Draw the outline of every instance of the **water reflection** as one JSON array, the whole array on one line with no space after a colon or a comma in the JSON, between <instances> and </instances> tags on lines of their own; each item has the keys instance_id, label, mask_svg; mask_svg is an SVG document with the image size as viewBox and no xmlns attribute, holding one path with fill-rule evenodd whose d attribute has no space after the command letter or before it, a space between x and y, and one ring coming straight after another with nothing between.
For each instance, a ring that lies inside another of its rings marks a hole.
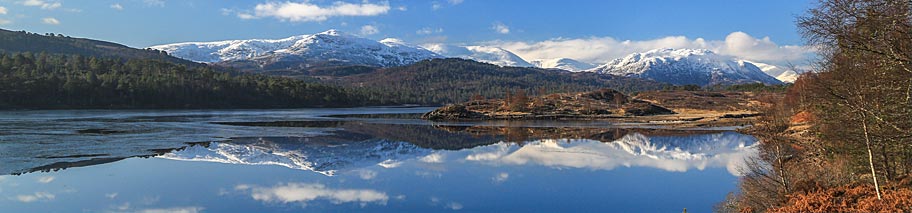
<instances>
[{"instance_id":1,"label":"water reflection","mask_svg":"<svg viewBox=\"0 0 912 213\"><path fill-rule=\"evenodd\" d=\"M657 133L644 130L646 134L630 130L627 134L610 141L603 141L588 139L537 139L526 141L506 142L504 136L493 134L488 137L442 137L431 143L422 143L398 141L382 136L370 136L352 131L365 129L350 129L345 131L338 131L326 136L301 137L241 138L225 142L216 142L203 146L190 147L159 156L167 159L253 165L277 165L295 169L312 171L331 176L340 170L349 171L374 165L386 168L395 168L405 161L419 161L425 163L441 163L445 161L462 160L487 163L494 165L538 165L542 166L610 170L619 166L656 168L668 171L682 172L692 169L702 170L708 167L723 167L735 176L745 157L756 154L754 147L756 138L733 132L723 132L677 136L668 132ZM553 132L543 128L511 128L511 131L536 132ZM605 132L618 133L618 129L604 129L602 133L588 134L603 137ZM456 144L463 144L463 150L448 150ZM402 125L385 130L416 127ZM592 133L595 129L588 129L586 133ZM459 143L467 140L474 141L469 143Z\"/></svg>"},{"instance_id":2,"label":"water reflection","mask_svg":"<svg viewBox=\"0 0 912 213\"><path fill-rule=\"evenodd\" d=\"M611 170L619 166L632 167L645 167L677 172L684 172L692 168L702 170L708 167L725 167L732 175L740 175L738 168L743 166L745 157L756 154L754 147L755 138L735 133L725 132L724 133L708 134L679 137L675 140L670 140L666 137L651 137L638 133L631 133L618 140L606 143L592 140L539 140L520 146L505 144L498 144L480 148L464 158L467 160L492 163L496 164L525 165L529 164L561 168L580 168L600 170Z\"/></svg>"},{"instance_id":3,"label":"water reflection","mask_svg":"<svg viewBox=\"0 0 912 213\"><path fill-rule=\"evenodd\" d=\"M239 112L235 115L192 113L186 117L169 113L153 116L91 114L45 121L58 128L43 128L38 125L41 116L3 120L25 125L0 124L0 173L16 175L0 175L0 212L66 212L74 209L92 212L386 212L435 212L446 211L489 212L594 212L611 211L632 212L699 211L709 211L711 205L735 187L736 169L745 156L755 155L756 138L729 131L686 131L634 128L611 128L601 124L547 122L482 124L474 123L428 123L402 115L325 118L305 113L300 115L286 112Z\"/></svg>"},{"instance_id":4,"label":"water reflection","mask_svg":"<svg viewBox=\"0 0 912 213\"><path fill-rule=\"evenodd\" d=\"M250 194L252 199L265 202L298 203L304 205L309 201L320 199L326 199L336 204L347 203L357 203L364 205L371 203L385 205L390 198L386 193L368 189L332 189L322 184L312 183L287 183L269 187L255 186L243 184L235 186L235 190L242 191Z\"/></svg>"}]
</instances>

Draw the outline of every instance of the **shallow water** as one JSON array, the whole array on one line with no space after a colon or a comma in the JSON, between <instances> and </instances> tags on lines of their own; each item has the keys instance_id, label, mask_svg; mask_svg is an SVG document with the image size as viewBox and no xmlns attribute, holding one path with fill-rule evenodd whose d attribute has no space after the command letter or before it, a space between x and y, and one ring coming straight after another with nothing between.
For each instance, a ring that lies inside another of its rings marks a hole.
<instances>
[{"instance_id":1,"label":"shallow water","mask_svg":"<svg viewBox=\"0 0 912 213\"><path fill-rule=\"evenodd\" d=\"M686 208L692 212L706 212L736 186L738 170L745 157L756 155L756 138L726 130L702 131L681 131L618 126L603 122L479 122L433 123L416 119L409 114L426 112L431 108L353 108L345 109L191 111L0 111L0 212L139 212L156 210L198 212L428 212L455 211L480 212L679 212Z\"/></svg>"}]
</instances>

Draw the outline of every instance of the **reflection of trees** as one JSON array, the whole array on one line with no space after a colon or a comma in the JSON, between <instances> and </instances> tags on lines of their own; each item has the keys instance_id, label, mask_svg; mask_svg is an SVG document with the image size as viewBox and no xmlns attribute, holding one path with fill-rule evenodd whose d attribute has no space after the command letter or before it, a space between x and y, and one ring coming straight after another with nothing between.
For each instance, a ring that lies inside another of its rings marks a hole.
<instances>
[{"instance_id":1,"label":"reflection of trees","mask_svg":"<svg viewBox=\"0 0 912 213\"><path fill-rule=\"evenodd\" d=\"M693 130L652 129L631 128L627 129L617 128L591 127L540 127L479 125L475 126L457 125L438 125L434 126L410 124L387 124L353 121L276 121L274 122L244 122L222 123L221 124L249 126L304 127L327 127L340 128L341 130L330 131L331 135L308 137L308 143L334 143L363 141L369 138L408 142L423 148L439 150L457 150L492 144L500 142L510 142L520 144L533 140L550 139L587 139L605 142L611 142L631 133L638 133L649 136L683 136L687 135L717 133L723 131Z\"/></svg>"},{"instance_id":2,"label":"reflection of trees","mask_svg":"<svg viewBox=\"0 0 912 213\"><path fill-rule=\"evenodd\" d=\"M141 157L145 158L158 156L163 154L186 149L187 147L198 146L208 147L209 142L189 142L184 146L177 148L149 149L150 154L144 154L125 157L111 157L107 154L76 155L41 157L39 158L54 159L61 159L61 161L41 166L29 168L11 168L9 175L20 175L35 172L55 172L69 168L84 167L97 165L115 162L129 158ZM89 158L85 160L67 161L66 159Z\"/></svg>"}]
</instances>

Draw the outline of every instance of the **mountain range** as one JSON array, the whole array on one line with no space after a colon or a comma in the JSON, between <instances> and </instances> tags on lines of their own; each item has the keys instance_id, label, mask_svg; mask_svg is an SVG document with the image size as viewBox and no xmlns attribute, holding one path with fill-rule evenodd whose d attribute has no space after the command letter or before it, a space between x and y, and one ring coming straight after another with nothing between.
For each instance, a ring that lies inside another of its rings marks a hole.
<instances>
[{"instance_id":1,"label":"mountain range","mask_svg":"<svg viewBox=\"0 0 912 213\"><path fill-rule=\"evenodd\" d=\"M732 57L715 54L711 51L699 49L658 49L629 55L598 66L568 58L539 59L528 61L506 49L490 46L466 46L439 44L412 45L398 39L390 38L377 41L334 30L329 30L318 34L293 36L281 39L258 39L205 42L190 42L153 46L149 48L165 51L174 56L193 61L228 66L250 71L279 71L274 73L283 73L343 66L392 67L409 65L424 60L438 58L460 58L507 67L532 67L635 77L649 79L665 83L680 85L690 84L701 85L757 83L776 84L793 81L798 74L773 65L736 59Z\"/></svg>"},{"instance_id":2,"label":"mountain range","mask_svg":"<svg viewBox=\"0 0 912 213\"><path fill-rule=\"evenodd\" d=\"M172 55L196 62L221 63L236 66L266 69L306 69L319 66L334 65L361 65L381 67L401 66L432 58L441 58L442 56L422 48L409 45L395 39L385 39L381 41L376 41L356 36L335 30L329 30L318 34L293 36L288 38L271 40L267 39L236 40L207 42L189 42L154 46L149 48L165 51Z\"/></svg>"},{"instance_id":3,"label":"mountain range","mask_svg":"<svg viewBox=\"0 0 912 213\"><path fill-rule=\"evenodd\" d=\"M667 49L657 49L641 53L633 53L622 58L616 59L587 71L592 72L622 76L645 78L678 85L698 85L703 86L721 84L725 85L732 84L759 83L771 85L782 84L779 80L765 73L757 66L747 61L740 60L727 56L719 55L709 50L701 49Z\"/></svg>"}]
</instances>

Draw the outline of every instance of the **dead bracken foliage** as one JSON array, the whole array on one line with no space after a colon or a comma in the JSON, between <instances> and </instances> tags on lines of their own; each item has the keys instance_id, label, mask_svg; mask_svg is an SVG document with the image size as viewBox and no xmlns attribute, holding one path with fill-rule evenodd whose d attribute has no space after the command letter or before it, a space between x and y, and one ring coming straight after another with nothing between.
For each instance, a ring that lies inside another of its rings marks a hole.
<instances>
[{"instance_id":1,"label":"dead bracken foliage","mask_svg":"<svg viewBox=\"0 0 912 213\"><path fill-rule=\"evenodd\" d=\"M793 195L788 201L785 206L778 208L770 209L770 212L823 212L827 213L834 212L908 212L912 211L912 190L907 188L889 189L883 190L883 200L878 200L876 196L872 185L867 184L851 187L842 187L830 188L808 193Z\"/></svg>"}]
</instances>

